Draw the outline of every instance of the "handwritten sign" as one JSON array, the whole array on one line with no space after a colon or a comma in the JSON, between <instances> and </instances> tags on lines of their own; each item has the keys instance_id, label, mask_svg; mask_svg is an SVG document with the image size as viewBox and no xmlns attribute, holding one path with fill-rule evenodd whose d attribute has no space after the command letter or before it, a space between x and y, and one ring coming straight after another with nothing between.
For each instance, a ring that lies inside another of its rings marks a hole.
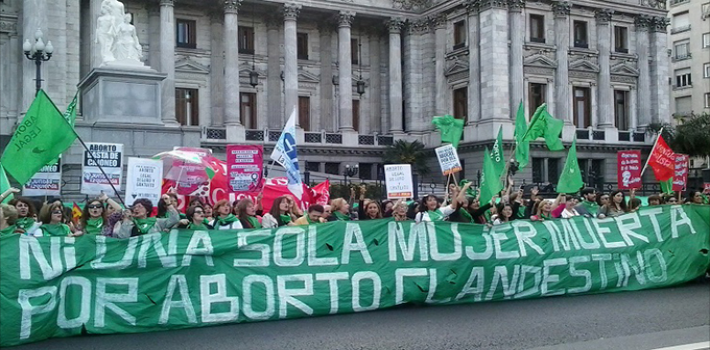
<instances>
[{"instance_id":1,"label":"handwritten sign","mask_svg":"<svg viewBox=\"0 0 710 350\"><path fill-rule=\"evenodd\" d=\"M676 154L675 157L674 173L672 191L682 191L686 190L688 177L689 165L689 156L682 154Z\"/></svg>"},{"instance_id":2,"label":"handwritten sign","mask_svg":"<svg viewBox=\"0 0 710 350\"><path fill-rule=\"evenodd\" d=\"M23 196L61 196L61 179L62 175L61 166L61 154L59 158L56 162L44 166L23 185L22 192Z\"/></svg>"},{"instance_id":3,"label":"handwritten sign","mask_svg":"<svg viewBox=\"0 0 710 350\"><path fill-rule=\"evenodd\" d=\"M123 144L105 143L87 143L87 147L91 151L91 155L85 150L83 155L81 193L89 195L99 195L102 191L108 193L112 192L111 183L119 191L121 187L121 181L123 170ZM106 176L100 171L99 166L104 170Z\"/></svg>"},{"instance_id":4,"label":"handwritten sign","mask_svg":"<svg viewBox=\"0 0 710 350\"><path fill-rule=\"evenodd\" d=\"M631 150L627 151L618 151L617 156L617 165L618 187L620 189L637 189L641 188L641 152L638 150Z\"/></svg>"},{"instance_id":5,"label":"handwritten sign","mask_svg":"<svg viewBox=\"0 0 710 350\"><path fill-rule=\"evenodd\" d=\"M396 165L385 165L384 169L385 171L385 176L387 195L387 199L413 198L414 194L414 187L412 179L411 165L407 164L398 164Z\"/></svg>"},{"instance_id":6,"label":"handwritten sign","mask_svg":"<svg viewBox=\"0 0 710 350\"><path fill-rule=\"evenodd\" d=\"M451 144L447 144L447 145L439 147L435 149L436 153L443 175L447 176L454 173L460 172L462 168L456 149Z\"/></svg>"},{"instance_id":7,"label":"handwritten sign","mask_svg":"<svg viewBox=\"0 0 710 350\"><path fill-rule=\"evenodd\" d=\"M245 192L257 192L261 190L263 186L263 147L260 145L227 145L227 160L228 188L230 193Z\"/></svg>"},{"instance_id":8,"label":"handwritten sign","mask_svg":"<svg viewBox=\"0 0 710 350\"><path fill-rule=\"evenodd\" d=\"M125 201L127 205L132 205L135 200L141 198L146 198L152 201L156 206L161 196L161 192L163 169L163 163L159 160L136 158L128 158L128 168L126 186L126 195Z\"/></svg>"}]
</instances>

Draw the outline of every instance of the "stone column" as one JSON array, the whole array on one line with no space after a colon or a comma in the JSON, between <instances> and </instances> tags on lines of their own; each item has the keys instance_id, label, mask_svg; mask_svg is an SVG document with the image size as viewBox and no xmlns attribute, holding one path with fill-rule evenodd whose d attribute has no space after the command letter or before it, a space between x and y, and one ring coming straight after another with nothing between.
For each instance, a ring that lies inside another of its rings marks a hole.
<instances>
[{"instance_id":1,"label":"stone column","mask_svg":"<svg viewBox=\"0 0 710 350\"><path fill-rule=\"evenodd\" d=\"M448 114L448 103L449 99L447 95L448 90L448 86L445 74L446 67L445 59L447 36L446 29L447 19L445 13L441 13L436 17L434 22L435 30L435 89L434 114L437 116ZM469 51L471 51L471 45L473 45L473 41L469 38ZM469 96L471 93L469 90Z\"/></svg>"},{"instance_id":2,"label":"stone column","mask_svg":"<svg viewBox=\"0 0 710 350\"><path fill-rule=\"evenodd\" d=\"M174 0L160 0L160 20L161 24L160 37L160 64L161 72L167 74L166 79L162 81L161 116L162 121L165 125L172 126L179 126L176 120L175 111L175 46L176 40L175 31Z\"/></svg>"},{"instance_id":3,"label":"stone column","mask_svg":"<svg viewBox=\"0 0 710 350\"><path fill-rule=\"evenodd\" d=\"M469 70L468 99L468 124L471 125L477 122L481 119L481 86L480 41L480 27L479 20L480 0L466 0L464 3L468 12Z\"/></svg>"},{"instance_id":4,"label":"stone column","mask_svg":"<svg viewBox=\"0 0 710 350\"><path fill-rule=\"evenodd\" d=\"M267 98L268 104L267 108L268 114L268 130L281 130L285 124L284 119L284 109L282 103L282 87L281 74L282 70L281 61L281 43L280 28L283 22L281 16L277 14L266 16L267 34L267 52L268 56L267 61Z\"/></svg>"},{"instance_id":5,"label":"stone column","mask_svg":"<svg viewBox=\"0 0 710 350\"><path fill-rule=\"evenodd\" d=\"M485 82L481 86L481 120L504 119L510 119L510 108L509 69L506 64L500 64L509 60L508 33L509 28L508 19L507 2L495 0L482 0L480 8L480 28L486 29L480 31L480 81Z\"/></svg>"},{"instance_id":6,"label":"stone column","mask_svg":"<svg viewBox=\"0 0 710 350\"><path fill-rule=\"evenodd\" d=\"M569 34L570 29L568 22L568 18L570 11L571 3L566 1L558 1L553 3L552 8L554 15L554 21L557 68L555 74L555 116L559 119L564 119L566 124L573 124L572 115L570 108L570 95L568 66Z\"/></svg>"},{"instance_id":7,"label":"stone column","mask_svg":"<svg viewBox=\"0 0 710 350\"><path fill-rule=\"evenodd\" d=\"M402 80L401 33L404 22L401 18L392 18L386 22L389 33L389 78L390 132L393 134L399 134L403 133L402 113Z\"/></svg>"},{"instance_id":8,"label":"stone column","mask_svg":"<svg viewBox=\"0 0 710 350\"><path fill-rule=\"evenodd\" d=\"M669 76L669 56L667 46L667 27L670 22L668 18L664 17L653 17L653 25L651 33L651 48L652 60L651 75L653 78L651 85L652 92L651 97L652 122L657 123L669 123L671 118L670 114L669 87L667 80Z\"/></svg>"},{"instance_id":9,"label":"stone column","mask_svg":"<svg viewBox=\"0 0 710 350\"><path fill-rule=\"evenodd\" d=\"M639 129L644 129L652 122L651 107L651 85L649 59L650 58L649 49L649 35L648 31L649 27L653 25L651 17L646 15L640 15L635 18L636 50L638 57L638 65L639 75L637 83L637 88L635 92L638 96L637 103L638 101L637 119L636 124Z\"/></svg>"},{"instance_id":10,"label":"stone column","mask_svg":"<svg viewBox=\"0 0 710 350\"><path fill-rule=\"evenodd\" d=\"M370 60L369 64L370 68L369 75L370 82L369 91L369 101L371 105L370 111L370 119L369 121L370 127L368 131L382 133L380 122L381 117L381 81L380 70L381 60L380 47L381 27L374 27L369 33L369 44Z\"/></svg>"},{"instance_id":11,"label":"stone column","mask_svg":"<svg viewBox=\"0 0 710 350\"><path fill-rule=\"evenodd\" d=\"M510 89L511 93L510 106L511 117L514 118L521 102L524 98L523 50L525 30L524 25L525 21L522 13L522 9L525 3L524 0L509 0L509 12L510 34Z\"/></svg>"},{"instance_id":12,"label":"stone column","mask_svg":"<svg viewBox=\"0 0 710 350\"><path fill-rule=\"evenodd\" d=\"M320 40L320 100L321 122L318 128L313 128L314 131L323 129L330 132L335 131L334 117L332 113L333 105L333 66L332 43L332 35L335 24L330 20L322 20L318 25Z\"/></svg>"},{"instance_id":13,"label":"stone column","mask_svg":"<svg viewBox=\"0 0 710 350\"><path fill-rule=\"evenodd\" d=\"M424 69L422 59L422 47L426 40L425 36L420 35L425 31L426 25L425 21L420 21L409 22L406 28L403 43L403 79L405 83L403 87L405 124L404 126L408 133L420 134L424 131L422 111L423 104L423 91L425 87L422 80Z\"/></svg>"},{"instance_id":14,"label":"stone column","mask_svg":"<svg viewBox=\"0 0 710 350\"><path fill-rule=\"evenodd\" d=\"M628 107L629 115L629 128L635 131L638 127L638 117L637 113L638 109L637 89L631 86L631 90L628 92L629 100L629 109Z\"/></svg>"},{"instance_id":15,"label":"stone column","mask_svg":"<svg viewBox=\"0 0 710 350\"><path fill-rule=\"evenodd\" d=\"M598 81L598 107L597 111L598 115L598 124L592 127L605 128L609 128L614 127L613 112L613 90L611 84L610 62L611 48L611 27L610 22L614 11L610 9L600 9L595 12L596 22L597 39L599 54L598 58L600 70Z\"/></svg>"},{"instance_id":16,"label":"stone column","mask_svg":"<svg viewBox=\"0 0 710 350\"><path fill-rule=\"evenodd\" d=\"M225 69L224 60L224 49L223 44L224 28L223 21L224 17L221 11L215 11L210 14L211 31L210 29L211 42L210 71L210 86L212 126L222 126L225 124L224 111L224 104L225 90L224 73Z\"/></svg>"},{"instance_id":17,"label":"stone column","mask_svg":"<svg viewBox=\"0 0 710 350\"><path fill-rule=\"evenodd\" d=\"M151 68L160 71L160 37L161 33L160 8L157 3L151 3L147 5L148 17L148 27L149 49L148 53L149 57L149 64Z\"/></svg>"},{"instance_id":18,"label":"stone column","mask_svg":"<svg viewBox=\"0 0 710 350\"><path fill-rule=\"evenodd\" d=\"M295 107L296 113L296 123L298 126L298 78L297 55L297 25L296 21L302 5L292 3L284 5L284 77L285 91L284 95L285 105L285 118L289 118Z\"/></svg>"},{"instance_id":19,"label":"stone column","mask_svg":"<svg viewBox=\"0 0 710 350\"><path fill-rule=\"evenodd\" d=\"M42 0L24 0L22 6L22 19L23 27L21 41L29 40L33 46L35 43L35 33L39 28L43 33L43 40L46 46L48 40L56 42L52 36L59 35L64 35L64 33L56 32L50 32L48 29L48 4ZM36 95L36 67L34 61L22 58L22 82L23 86L22 93L22 104L20 107L20 113L24 114L30 106ZM42 77L45 81L42 82L42 86L46 91L48 84L47 67L47 63L43 63L41 71ZM15 55L23 55L23 52L16 52ZM66 54L58 52L55 54Z\"/></svg>"},{"instance_id":20,"label":"stone column","mask_svg":"<svg viewBox=\"0 0 710 350\"><path fill-rule=\"evenodd\" d=\"M223 42L225 54L224 59L224 113L225 125L230 126L236 125L237 126L241 125L240 114L240 100L239 64L238 43L238 13L242 0L229 0L224 2L224 15Z\"/></svg>"},{"instance_id":21,"label":"stone column","mask_svg":"<svg viewBox=\"0 0 710 350\"><path fill-rule=\"evenodd\" d=\"M353 129L352 88L352 67L351 44L351 26L356 12L346 11L339 12L338 31L338 51L339 83L338 87L339 91L339 117L340 125L339 130L342 132L351 132L356 131Z\"/></svg>"}]
</instances>

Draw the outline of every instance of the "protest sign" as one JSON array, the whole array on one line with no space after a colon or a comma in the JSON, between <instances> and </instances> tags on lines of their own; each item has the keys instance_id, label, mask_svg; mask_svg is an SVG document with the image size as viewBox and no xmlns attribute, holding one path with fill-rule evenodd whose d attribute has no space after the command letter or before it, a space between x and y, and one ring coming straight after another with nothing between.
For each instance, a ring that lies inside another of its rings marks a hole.
<instances>
[{"instance_id":1,"label":"protest sign","mask_svg":"<svg viewBox=\"0 0 710 350\"><path fill-rule=\"evenodd\" d=\"M103 143L87 143L87 147L93 156L93 160L87 150L84 150L82 168L81 193L89 195L98 195L102 192L109 193L113 192L111 184L119 191L121 188L121 181L123 170L123 144ZM106 174L106 176L102 173L98 166L101 166Z\"/></svg>"},{"instance_id":2,"label":"protest sign","mask_svg":"<svg viewBox=\"0 0 710 350\"><path fill-rule=\"evenodd\" d=\"M456 149L450 144L449 144L436 148L435 150L442 172L444 176L448 176L455 173L460 172L462 168Z\"/></svg>"},{"instance_id":3,"label":"protest sign","mask_svg":"<svg viewBox=\"0 0 710 350\"><path fill-rule=\"evenodd\" d=\"M263 147L260 145L227 145L226 151L227 157L228 189L231 193L244 192L259 192L263 187Z\"/></svg>"},{"instance_id":4,"label":"protest sign","mask_svg":"<svg viewBox=\"0 0 710 350\"><path fill-rule=\"evenodd\" d=\"M141 198L146 198L152 201L153 205L157 206L159 200L161 195L162 178L163 170L163 162L159 160L136 158L130 157L128 163L128 168L126 186L126 194L125 199L126 205L132 205L135 200Z\"/></svg>"},{"instance_id":5,"label":"protest sign","mask_svg":"<svg viewBox=\"0 0 710 350\"><path fill-rule=\"evenodd\" d=\"M407 303L435 305L521 299L554 296L642 290L677 285L703 276L710 265L710 206L665 206L648 207L613 219L579 218L538 222L518 220L494 226L442 222L432 223L395 222L390 219L331 223L274 229L223 231L182 230L138 236L120 240L97 235L77 237L30 237L23 235L0 236L3 253L0 257L0 324L0 346L11 346L49 338L75 335L146 332L229 323L239 323L376 310Z\"/></svg>"},{"instance_id":6,"label":"protest sign","mask_svg":"<svg viewBox=\"0 0 710 350\"><path fill-rule=\"evenodd\" d=\"M642 187L641 176L642 167L641 164L641 152L638 150L629 150L627 151L618 151L617 156L617 166L618 188L621 189L638 189Z\"/></svg>"},{"instance_id":7,"label":"protest sign","mask_svg":"<svg viewBox=\"0 0 710 350\"><path fill-rule=\"evenodd\" d=\"M395 165L384 165L387 196L388 199L396 199L403 198L401 199L413 198L414 194L414 187L412 179L411 165L407 164L399 164Z\"/></svg>"},{"instance_id":8,"label":"protest sign","mask_svg":"<svg viewBox=\"0 0 710 350\"><path fill-rule=\"evenodd\" d=\"M687 186L688 173L689 169L689 155L679 154L676 153L675 157L674 172L672 190L675 191L685 191Z\"/></svg>"},{"instance_id":9,"label":"protest sign","mask_svg":"<svg viewBox=\"0 0 710 350\"><path fill-rule=\"evenodd\" d=\"M62 157L60 156L56 162L44 166L23 185L22 192L23 196L61 196L62 175L61 166Z\"/></svg>"}]
</instances>

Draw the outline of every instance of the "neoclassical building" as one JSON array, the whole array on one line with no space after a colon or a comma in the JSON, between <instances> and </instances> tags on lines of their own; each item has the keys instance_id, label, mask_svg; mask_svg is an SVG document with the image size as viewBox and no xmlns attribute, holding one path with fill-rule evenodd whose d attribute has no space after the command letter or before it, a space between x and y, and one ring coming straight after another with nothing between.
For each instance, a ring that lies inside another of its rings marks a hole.
<instances>
[{"instance_id":1,"label":"neoclassical building","mask_svg":"<svg viewBox=\"0 0 710 350\"><path fill-rule=\"evenodd\" d=\"M500 126L503 130L507 153L512 149L513 121L521 101L528 117L544 101L553 115L565 121L564 140L569 143L577 136L580 163L588 179L611 182L616 180L616 151L623 149L650 149L650 137L643 132L649 123L669 120L669 64L665 2L657 0L570 1L480 0L324 0L302 1L260 0L125 0L125 9L131 16L143 49L143 62L161 75L160 90L148 119L110 117L83 109L76 128L86 141L124 142L127 155L146 156L177 146L212 147L218 155L228 143L263 143L268 153L290 113L295 109L299 126L299 157L312 178L341 174L346 165L359 164L361 178L372 179L378 176L383 148L397 139L420 140L433 149L441 143L431 124L432 116L450 114L465 120L464 140L459 147L466 177L473 178L480 165L484 146L490 146ZM22 43L40 28L55 47L54 55L42 68L45 89L61 109L71 101L79 84L100 66L95 30L101 0L4 0L0 2L0 132L3 146L34 95L35 66L22 54ZM530 166L515 176L528 182L556 182L566 152L551 153L535 142ZM68 191L77 190L81 149L75 148L66 154L64 168ZM150 99L136 99L136 104L150 104ZM433 150L432 167L437 168Z\"/></svg>"}]
</instances>

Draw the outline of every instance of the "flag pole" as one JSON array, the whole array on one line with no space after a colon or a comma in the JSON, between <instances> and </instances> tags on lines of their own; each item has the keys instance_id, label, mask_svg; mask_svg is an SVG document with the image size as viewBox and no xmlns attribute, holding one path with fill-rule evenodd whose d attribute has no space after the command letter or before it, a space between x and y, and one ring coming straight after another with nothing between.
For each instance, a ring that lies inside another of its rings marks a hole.
<instances>
[{"instance_id":1,"label":"flag pole","mask_svg":"<svg viewBox=\"0 0 710 350\"><path fill-rule=\"evenodd\" d=\"M659 138L662 136L662 132L664 128L661 128L659 131L658 135L655 142L650 154L641 172L640 177L642 177L644 173L648 166L651 156L655 150L657 146Z\"/></svg>"}]
</instances>

